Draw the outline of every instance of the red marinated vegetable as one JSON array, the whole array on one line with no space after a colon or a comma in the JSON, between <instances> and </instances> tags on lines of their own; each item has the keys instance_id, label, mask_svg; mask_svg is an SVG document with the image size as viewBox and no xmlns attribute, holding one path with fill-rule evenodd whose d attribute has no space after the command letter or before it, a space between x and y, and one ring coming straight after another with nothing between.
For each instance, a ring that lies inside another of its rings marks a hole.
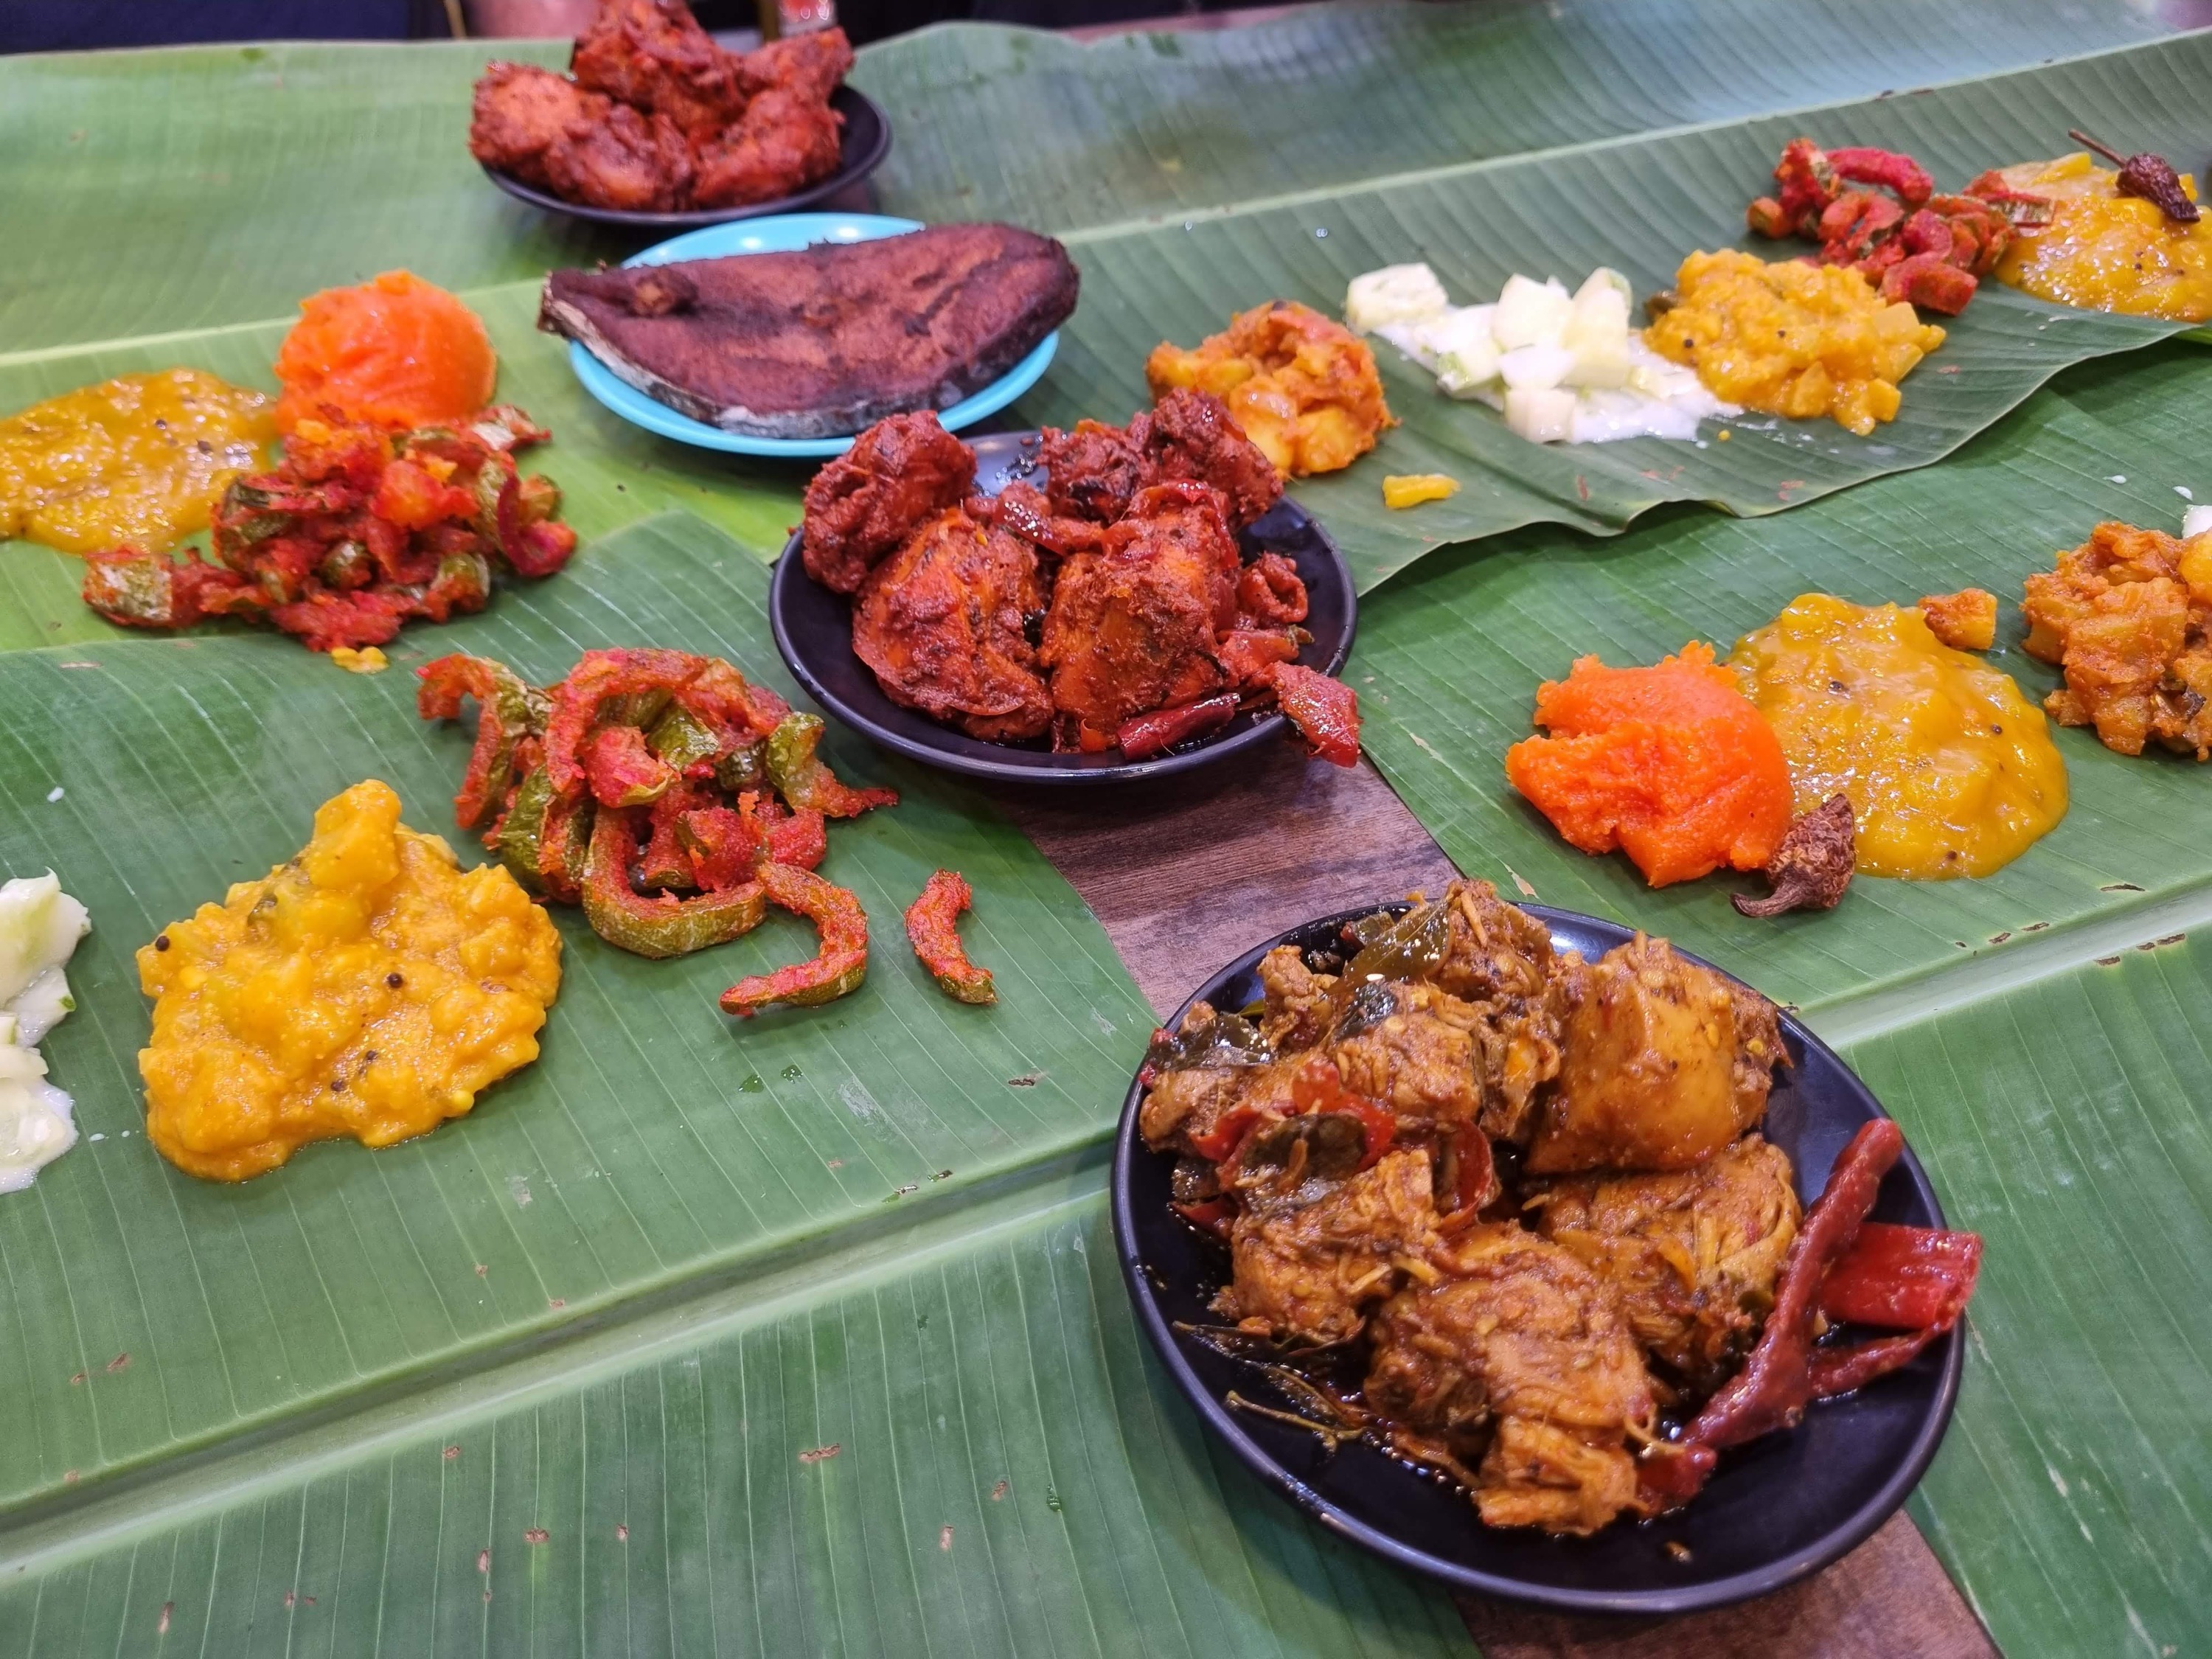
<instances>
[{"instance_id":1,"label":"red marinated vegetable","mask_svg":"<svg viewBox=\"0 0 2212 1659\"><path fill-rule=\"evenodd\" d=\"M984 1006L996 1001L993 975L970 961L955 927L958 915L972 907L972 890L963 877L949 870L938 870L927 879L920 895L905 913L905 928L915 954L948 995L964 1003Z\"/></svg>"},{"instance_id":2,"label":"red marinated vegetable","mask_svg":"<svg viewBox=\"0 0 2212 1659\"><path fill-rule=\"evenodd\" d=\"M814 921L821 934L820 949L811 960L742 980L722 993L720 1004L726 1012L748 1018L771 1003L811 1006L837 999L858 988L866 976L868 933L866 915L854 895L804 869L770 862L761 866L758 878L762 890L778 905Z\"/></svg>"},{"instance_id":3,"label":"red marinated vegetable","mask_svg":"<svg viewBox=\"0 0 2212 1659\"><path fill-rule=\"evenodd\" d=\"M1983 1247L1978 1234L1869 1222L1863 1224L1850 1249L1838 1262L1820 1287L1820 1310L1831 1319L1899 1330L1948 1330L1963 1310L1975 1287Z\"/></svg>"},{"instance_id":4,"label":"red marinated vegetable","mask_svg":"<svg viewBox=\"0 0 2212 1659\"><path fill-rule=\"evenodd\" d=\"M516 763L519 746L544 728L547 700L503 665L492 659L456 653L440 658L418 669L417 714L425 720L458 719L465 698L475 698L479 707L477 735L461 787L454 799L456 820L464 829L478 829L502 806L520 771Z\"/></svg>"},{"instance_id":5,"label":"red marinated vegetable","mask_svg":"<svg viewBox=\"0 0 2212 1659\"><path fill-rule=\"evenodd\" d=\"M1281 709L1304 738L1315 756L1342 767L1356 766L1359 753L1359 722L1356 692L1344 683L1294 662L1276 663L1265 671L1263 683L1273 688Z\"/></svg>"},{"instance_id":6,"label":"red marinated vegetable","mask_svg":"<svg viewBox=\"0 0 2212 1659\"><path fill-rule=\"evenodd\" d=\"M630 886L629 867L637 853L636 837L629 811L602 809L597 813L582 884L582 905L595 932L611 943L647 958L666 958L735 939L758 925L766 912L762 886L751 884L683 899L666 894L647 897Z\"/></svg>"},{"instance_id":7,"label":"red marinated vegetable","mask_svg":"<svg viewBox=\"0 0 2212 1659\"><path fill-rule=\"evenodd\" d=\"M794 809L817 811L830 818L851 817L873 807L896 805L896 792L884 788L854 789L842 783L816 753L825 728L819 716L792 713L779 722L767 739L766 765L769 780Z\"/></svg>"},{"instance_id":8,"label":"red marinated vegetable","mask_svg":"<svg viewBox=\"0 0 2212 1659\"><path fill-rule=\"evenodd\" d=\"M1121 722L1117 731L1117 741L1126 757L1139 760L1224 725L1237 714L1239 700L1234 693L1225 693L1189 704L1139 715Z\"/></svg>"}]
</instances>

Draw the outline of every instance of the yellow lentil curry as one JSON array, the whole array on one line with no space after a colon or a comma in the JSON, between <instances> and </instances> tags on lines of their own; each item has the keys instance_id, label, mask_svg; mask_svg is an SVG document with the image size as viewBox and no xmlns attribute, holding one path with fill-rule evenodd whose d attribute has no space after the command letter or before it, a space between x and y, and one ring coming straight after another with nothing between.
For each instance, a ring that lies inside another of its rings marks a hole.
<instances>
[{"instance_id":1,"label":"yellow lentil curry","mask_svg":"<svg viewBox=\"0 0 2212 1659\"><path fill-rule=\"evenodd\" d=\"M1947 337L1943 328L1921 323L1911 304L1884 301L1873 286L1850 269L1794 261L1765 262L1741 252L1692 252L1679 268L1675 302L1645 331L1646 343L1668 360L1690 367L1717 398L1764 412L1803 420L1827 416L1861 437L1896 416L1902 400L1898 383Z\"/></svg>"},{"instance_id":2,"label":"yellow lentil curry","mask_svg":"<svg viewBox=\"0 0 2212 1659\"><path fill-rule=\"evenodd\" d=\"M399 799L384 782L356 784L318 810L313 838L297 857L168 928L137 954L143 992L155 999L151 1045L139 1054L148 1100L147 1134L160 1152L189 1174L241 1182L283 1164L302 1144L349 1135L374 1148L408 1139L470 1110L480 1089L538 1058L537 1035L559 987L559 935L544 912L499 866L461 871L443 840L401 827Z\"/></svg>"},{"instance_id":3,"label":"yellow lentil curry","mask_svg":"<svg viewBox=\"0 0 2212 1659\"><path fill-rule=\"evenodd\" d=\"M1864 608L1823 593L1797 598L1772 623L1741 639L1729 659L1747 696L1772 725L1790 764L1796 812L1809 812L1838 792L1849 796L1856 817L1856 868L1861 874L1927 879L1988 875L2012 860L2063 817L2068 806L2068 778L2042 711L2027 701L2011 678L1938 641L1920 611L1887 605Z\"/></svg>"},{"instance_id":4,"label":"yellow lentil curry","mask_svg":"<svg viewBox=\"0 0 2212 1659\"><path fill-rule=\"evenodd\" d=\"M2212 318L2212 217L2185 225L2170 222L2153 202L2117 191L2117 171L2095 166L2087 152L2077 152L2053 161L2027 163L2000 170L2007 187L2052 198L2052 216L2047 226L2018 226L1995 271L1999 281L2039 297L2084 308L2199 323ZM2182 174L2182 189L2194 201L2194 180Z\"/></svg>"},{"instance_id":5,"label":"yellow lentil curry","mask_svg":"<svg viewBox=\"0 0 2212 1659\"><path fill-rule=\"evenodd\" d=\"M150 553L166 551L184 537L209 526L212 504L235 476L258 468L275 428L270 398L198 371L181 368L126 376L70 392L0 421L0 538L22 537L64 551L85 555L131 543Z\"/></svg>"}]
</instances>

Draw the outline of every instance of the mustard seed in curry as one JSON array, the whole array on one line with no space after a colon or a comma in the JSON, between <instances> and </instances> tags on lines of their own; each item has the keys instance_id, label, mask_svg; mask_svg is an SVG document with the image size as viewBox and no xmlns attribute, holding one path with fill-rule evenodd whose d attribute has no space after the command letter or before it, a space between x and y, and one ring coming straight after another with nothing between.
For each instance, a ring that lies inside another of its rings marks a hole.
<instances>
[{"instance_id":1,"label":"mustard seed in curry","mask_svg":"<svg viewBox=\"0 0 2212 1659\"><path fill-rule=\"evenodd\" d=\"M349 1135L374 1148L411 1138L470 1110L479 1091L538 1057L537 1035L559 987L559 935L543 911L499 866L462 872L444 841L401 826L399 798L386 784L371 780L351 787L317 811L314 836L297 857L167 928L137 954L143 992L155 999L151 1044L139 1054L148 1100L147 1133L159 1152L188 1174L240 1182L279 1166L307 1142Z\"/></svg>"}]
</instances>

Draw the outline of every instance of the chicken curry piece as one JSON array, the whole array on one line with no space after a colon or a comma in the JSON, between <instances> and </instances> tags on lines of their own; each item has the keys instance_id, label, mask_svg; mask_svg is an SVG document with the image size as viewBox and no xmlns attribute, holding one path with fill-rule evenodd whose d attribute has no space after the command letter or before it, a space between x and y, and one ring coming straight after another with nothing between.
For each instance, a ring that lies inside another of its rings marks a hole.
<instances>
[{"instance_id":1,"label":"chicken curry piece","mask_svg":"<svg viewBox=\"0 0 2212 1659\"><path fill-rule=\"evenodd\" d=\"M1175 1034L1160 1033L1148 1058L1138 1127L1151 1147L1176 1155L1177 1207L1227 1242L1230 1273L1212 1306L1237 1335L1358 1367L1357 1418L1370 1438L1462 1481L1486 1523L1583 1534L1657 1505L1639 1486L1638 1450L1660 1435L1660 1413L1693 1406L1728 1378L1757 1337L1801 1213L1789 1158L1759 1135L1774 1066L1790 1063L1771 1002L1642 935L1588 963L1483 881L1454 881L1442 898L1353 924L1338 951L1277 948L1259 964L1260 1002L1239 1013L1196 1003Z\"/></svg>"}]
</instances>

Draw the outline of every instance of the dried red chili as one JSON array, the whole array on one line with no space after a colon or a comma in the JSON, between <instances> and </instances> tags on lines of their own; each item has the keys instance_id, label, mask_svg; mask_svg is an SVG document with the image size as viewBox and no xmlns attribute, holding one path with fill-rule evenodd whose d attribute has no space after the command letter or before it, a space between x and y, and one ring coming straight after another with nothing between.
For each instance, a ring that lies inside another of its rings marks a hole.
<instances>
[{"instance_id":1,"label":"dried red chili","mask_svg":"<svg viewBox=\"0 0 2212 1659\"><path fill-rule=\"evenodd\" d=\"M904 915L905 930L916 957L947 995L964 1003L984 1006L996 1001L993 975L970 961L957 931L957 917L972 907L972 890L964 878L951 870L939 870L932 874Z\"/></svg>"},{"instance_id":2,"label":"dried red chili","mask_svg":"<svg viewBox=\"0 0 2212 1659\"><path fill-rule=\"evenodd\" d=\"M2188 196L2175 169L2164 157L2148 152L2124 156L2077 130L2069 130L2069 137L2116 163L2119 168L2115 187L2120 192L2150 201L2167 218L2178 223L2193 224L2199 221L2199 207Z\"/></svg>"},{"instance_id":3,"label":"dried red chili","mask_svg":"<svg viewBox=\"0 0 2212 1659\"><path fill-rule=\"evenodd\" d=\"M781 907L814 921L821 934L820 949L812 959L740 981L721 994L720 1005L726 1012L748 1018L768 1005L814 1006L848 994L864 981L867 959L867 921L856 896L802 868L770 862L761 866L757 879L766 896Z\"/></svg>"}]
</instances>

